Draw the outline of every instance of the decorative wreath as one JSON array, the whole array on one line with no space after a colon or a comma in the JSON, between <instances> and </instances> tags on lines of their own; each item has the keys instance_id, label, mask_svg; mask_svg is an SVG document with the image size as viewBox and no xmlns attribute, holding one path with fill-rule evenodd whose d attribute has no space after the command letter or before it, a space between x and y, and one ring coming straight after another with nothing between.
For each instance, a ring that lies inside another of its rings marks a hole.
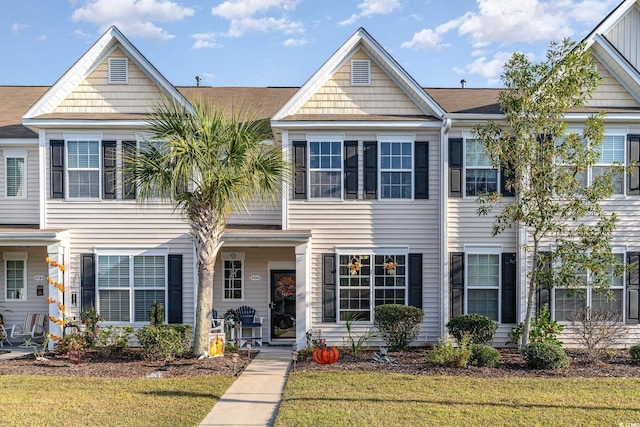
<instances>
[{"instance_id":1,"label":"decorative wreath","mask_svg":"<svg viewBox=\"0 0 640 427\"><path fill-rule=\"evenodd\" d=\"M296 283L294 279L290 276L286 276L281 279L277 282L277 287L276 289L278 293L284 297L292 296L295 292Z\"/></svg>"},{"instance_id":2,"label":"decorative wreath","mask_svg":"<svg viewBox=\"0 0 640 427\"><path fill-rule=\"evenodd\" d=\"M354 257L353 257L348 264L348 266L350 270L350 274L352 275L356 275L359 271L362 265L358 258Z\"/></svg>"},{"instance_id":3,"label":"decorative wreath","mask_svg":"<svg viewBox=\"0 0 640 427\"><path fill-rule=\"evenodd\" d=\"M397 266L397 263L395 262L390 258L389 258L384 262L383 266L386 271L390 274L394 274L394 272Z\"/></svg>"}]
</instances>

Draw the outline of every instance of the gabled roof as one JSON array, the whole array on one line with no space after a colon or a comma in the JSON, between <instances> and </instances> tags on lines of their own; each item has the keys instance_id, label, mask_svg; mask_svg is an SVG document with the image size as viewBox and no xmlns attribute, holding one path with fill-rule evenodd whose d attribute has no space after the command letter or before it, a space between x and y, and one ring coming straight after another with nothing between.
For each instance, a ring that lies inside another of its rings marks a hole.
<instances>
[{"instance_id":1,"label":"gabled roof","mask_svg":"<svg viewBox=\"0 0 640 427\"><path fill-rule=\"evenodd\" d=\"M603 19L584 39L587 48L591 46L595 40L594 37L597 34L605 34L609 31L634 7L638 6L638 0L623 0L620 4Z\"/></svg>"},{"instance_id":2,"label":"gabled roof","mask_svg":"<svg viewBox=\"0 0 640 427\"><path fill-rule=\"evenodd\" d=\"M337 70L358 48L362 48L376 63L423 112L427 116L435 116L440 119L445 113L440 107L395 60L367 31L360 27L313 75L300 89L273 117L274 121L282 120L288 116L293 116L331 77Z\"/></svg>"},{"instance_id":3,"label":"gabled roof","mask_svg":"<svg viewBox=\"0 0 640 427\"><path fill-rule=\"evenodd\" d=\"M112 26L89 49L25 114L22 118L28 120L43 115L52 113L55 109L80 83L84 81L95 68L112 52L119 47L169 99L175 99L179 102L189 105L185 98L179 92L129 41L116 27Z\"/></svg>"},{"instance_id":4,"label":"gabled roof","mask_svg":"<svg viewBox=\"0 0 640 427\"><path fill-rule=\"evenodd\" d=\"M20 139L25 138L38 138L37 134L22 124L22 115L50 88L47 86L0 86L0 138L5 139L16 138Z\"/></svg>"}]
</instances>

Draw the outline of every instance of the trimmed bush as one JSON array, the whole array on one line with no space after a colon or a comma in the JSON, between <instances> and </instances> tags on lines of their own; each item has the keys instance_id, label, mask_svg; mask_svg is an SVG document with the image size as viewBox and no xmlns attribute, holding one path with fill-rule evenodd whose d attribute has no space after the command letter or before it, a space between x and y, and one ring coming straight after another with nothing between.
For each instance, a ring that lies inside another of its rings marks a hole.
<instances>
[{"instance_id":1,"label":"trimmed bush","mask_svg":"<svg viewBox=\"0 0 640 427\"><path fill-rule=\"evenodd\" d=\"M438 338L438 346L434 348L434 350L427 354L427 359L430 363L450 367L466 367L468 363L470 355L470 351L468 345L468 339L464 338L460 346L461 347L456 347L452 341L446 340L443 341Z\"/></svg>"},{"instance_id":2,"label":"trimmed bush","mask_svg":"<svg viewBox=\"0 0 640 427\"><path fill-rule=\"evenodd\" d=\"M177 357L181 357L189 354L191 350L191 326L178 324L170 324L168 325L147 325L136 332L136 336L142 348L142 355L145 360L171 360Z\"/></svg>"},{"instance_id":3,"label":"trimmed bush","mask_svg":"<svg viewBox=\"0 0 640 427\"><path fill-rule=\"evenodd\" d=\"M522 353L523 357L525 360L527 367L534 369L554 370L557 369L569 367L570 360L563 349L558 345L539 342L535 342L527 344Z\"/></svg>"},{"instance_id":4,"label":"trimmed bush","mask_svg":"<svg viewBox=\"0 0 640 427\"><path fill-rule=\"evenodd\" d=\"M374 323L391 351L398 350L402 350L408 348L410 342L416 338L419 332L424 315L424 311L416 307L394 304L387 304L375 307Z\"/></svg>"},{"instance_id":5,"label":"trimmed bush","mask_svg":"<svg viewBox=\"0 0 640 427\"><path fill-rule=\"evenodd\" d=\"M77 333L72 333L64 335L55 345L55 352L58 354L67 354L70 349L77 349L84 352L87 348L87 344L85 340L84 333Z\"/></svg>"},{"instance_id":6,"label":"trimmed bush","mask_svg":"<svg viewBox=\"0 0 640 427\"><path fill-rule=\"evenodd\" d=\"M490 346L482 344L471 344L470 349L469 364L474 366L485 367L493 367L497 366L500 357L500 353L494 348Z\"/></svg>"},{"instance_id":7,"label":"trimmed bush","mask_svg":"<svg viewBox=\"0 0 640 427\"><path fill-rule=\"evenodd\" d=\"M485 344L493 339L498 326L496 322L485 316L477 314L468 314L455 317L448 322L446 326L449 333L459 344L464 336L468 336L471 344Z\"/></svg>"},{"instance_id":8,"label":"trimmed bush","mask_svg":"<svg viewBox=\"0 0 640 427\"><path fill-rule=\"evenodd\" d=\"M631 346L628 351L633 362L637 364L640 364L640 344L636 344L632 346Z\"/></svg>"}]
</instances>

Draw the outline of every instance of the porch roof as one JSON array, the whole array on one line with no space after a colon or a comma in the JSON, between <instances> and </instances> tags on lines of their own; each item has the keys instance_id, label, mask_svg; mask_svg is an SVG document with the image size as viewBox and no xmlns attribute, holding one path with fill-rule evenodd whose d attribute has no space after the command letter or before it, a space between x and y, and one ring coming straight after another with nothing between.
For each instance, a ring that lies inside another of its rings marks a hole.
<instances>
[{"instance_id":1,"label":"porch roof","mask_svg":"<svg viewBox=\"0 0 640 427\"><path fill-rule=\"evenodd\" d=\"M278 230L259 228L236 228L228 227L222 237L225 245L230 246L250 246L257 247L280 246L292 246L307 243L312 235L310 230Z\"/></svg>"},{"instance_id":2,"label":"porch roof","mask_svg":"<svg viewBox=\"0 0 640 427\"><path fill-rule=\"evenodd\" d=\"M11 227L7 228L0 227L0 246L27 245L25 244L35 245L40 244L44 245L68 240L69 236L69 230L61 229L44 229L22 228L15 228Z\"/></svg>"}]
</instances>

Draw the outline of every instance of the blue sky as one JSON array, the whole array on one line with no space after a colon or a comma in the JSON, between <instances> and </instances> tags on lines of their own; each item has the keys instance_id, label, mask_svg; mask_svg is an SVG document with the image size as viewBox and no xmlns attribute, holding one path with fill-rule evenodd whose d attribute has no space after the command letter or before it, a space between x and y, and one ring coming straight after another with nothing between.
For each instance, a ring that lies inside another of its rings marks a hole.
<instances>
[{"instance_id":1,"label":"blue sky","mask_svg":"<svg viewBox=\"0 0 640 427\"><path fill-rule=\"evenodd\" d=\"M301 86L359 27L363 27L424 87L459 87L461 78L467 79L467 87L485 87L500 86L499 78L503 65L513 52L524 52L534 60L542 57L550 41L568 37L581 40L612 10L619 4L621 0L225 0L3 0L0 6L0 85L52 85L103 33L111 25L116 25L133 44L176 86L195 85L195 76L200 75L205 86Z\"/></svg>"}]
</instances>

